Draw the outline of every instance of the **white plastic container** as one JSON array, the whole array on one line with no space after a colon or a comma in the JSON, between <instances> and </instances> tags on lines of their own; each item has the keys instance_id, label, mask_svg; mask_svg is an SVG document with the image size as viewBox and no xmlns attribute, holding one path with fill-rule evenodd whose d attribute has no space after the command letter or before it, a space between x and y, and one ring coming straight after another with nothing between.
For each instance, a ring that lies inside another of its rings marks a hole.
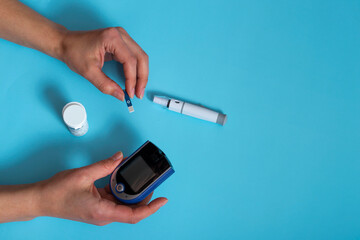
<instances>
[{"instance_id":1,"label":"white plastic container","mask_svg":"<svg viewBox=\"0 0 360 240\"><path fill-rule=\"evenodd\" d=\"M88 126L86 110L82 104L78 102L70 102L64 106L62 113L63 119L69 130L74 136L82 136L86 134L88 130Z\"/></svg>"}]
</instances>

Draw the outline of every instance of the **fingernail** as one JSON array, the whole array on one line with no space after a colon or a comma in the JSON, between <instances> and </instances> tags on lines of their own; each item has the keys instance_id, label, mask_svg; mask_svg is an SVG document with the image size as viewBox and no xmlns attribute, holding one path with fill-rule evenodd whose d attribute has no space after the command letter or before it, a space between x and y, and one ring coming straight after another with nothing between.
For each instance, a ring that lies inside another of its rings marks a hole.
<instances>
[{"instance_id":1,"label":"fingernail","mask_svg":"<svg viewBox=\"0 0 360 240\"><path fill-rule=\"evenodd\" d=\"M130 95L131 98L133 98L135 93L135 88L132 88Z\"/></svg>"},{"instance_id":2,"label":"fingernail","mask_svg":"<svg viewBox=\"0 0 360 240\"><path fill-rule=\"evenodd\" d=\"M112 156L114 157L112 157L114 161L120 160L123 156L123 153L121 152L117 152L117 153Z\"/></svg>"},{"instance_id":3,"label":"fingernail","mask_svg":"<svg viewBox=\"0 0 360 240\"><path fill-rule=\"evenodd\" d=\"M140 95L140 99L142 99L144 95L145 88L144 87L141 91Z\"/></svg>"},{"instance_id":4,"label":"fingernail","mask_svg":"<svg viewBox=\"0 0 360 240\"><path fill-rule=\"evenodd\" d=\"M165 199L167 200L163 202L160 206L161 207L163 207L168 201L168 199Z\"/></svg>"},{"instance_id":5,"label":"fingernail","mask_svg":"<svg viewBox=\"0 0 360 240\"><path fill-rule=\"evenodd\" d=\"M123 92L118 91L120 90L115 90L112 95L116 98L122 101L124 101L124 96Z\"/></svg>"}]
</instances>

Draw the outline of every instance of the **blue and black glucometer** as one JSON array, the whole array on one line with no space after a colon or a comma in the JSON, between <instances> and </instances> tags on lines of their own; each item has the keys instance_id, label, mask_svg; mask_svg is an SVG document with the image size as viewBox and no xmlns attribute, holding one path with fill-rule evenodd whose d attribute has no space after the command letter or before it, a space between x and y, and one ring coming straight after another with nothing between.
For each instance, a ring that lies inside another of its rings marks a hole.
<instances>
[{"instance_id":1,"label":"blue and black glucometer","mask_svg":"<svg viewBox=\"0 0 360 240\"><path fill-rule=\"evenodd\" d=\"M110 182L110 188L114 196L120 201L127 204L134 204L141 201L153 191L163 182L174 173L174 169L165 154L157 147L149 141L147 141L138 149L118 166L111 175Z\"/></svg>"}]
</instances>

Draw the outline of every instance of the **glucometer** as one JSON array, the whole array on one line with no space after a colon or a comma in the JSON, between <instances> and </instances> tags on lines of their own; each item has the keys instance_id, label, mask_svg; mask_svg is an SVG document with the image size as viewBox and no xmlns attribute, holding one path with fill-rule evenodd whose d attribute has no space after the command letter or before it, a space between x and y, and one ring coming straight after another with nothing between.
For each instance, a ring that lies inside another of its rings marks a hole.
<instances>
[{"instance_id":1,"label":"glucometer","mask_svg":"<svg viewBox=\"0 0 360 240\"><path fill-rule=\"evenodd\" d=\"M113 195L120 201L124 203L131 204L137 203L141 201L159 186L163 182L175 172L171 164L165 154L157 147L149 141L147 141L115 169L110 178L110 188Z\"/></svg>"}]
</instances>

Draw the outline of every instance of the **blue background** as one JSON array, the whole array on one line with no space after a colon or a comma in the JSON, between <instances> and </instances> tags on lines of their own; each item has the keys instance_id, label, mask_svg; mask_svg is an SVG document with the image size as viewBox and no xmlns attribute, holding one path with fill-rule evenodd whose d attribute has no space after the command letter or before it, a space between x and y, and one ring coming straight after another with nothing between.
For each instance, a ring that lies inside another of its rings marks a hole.
<instances>
[{"instance_id":1,"label":"blue background","mask_svg":"<svg viewBox=\"0 0 360 240\"><path fill-rule=\"evenodd\" d=\"M87 81L67 68L65 64L41 53L0 39L0 184L19 184L45 179L62 170L86 165L105 158L122 149L127 156L149 138L166 152L177 172L157 189L154 196L166 196L170 201L158 213L135 225L116 223L101 227L60 219L43 217L27 222L0 224L0 239L281 239L360 239L360 1L315 1L311 0L293 1L145 1L113 0L109 1L29 0L24 2L47 17L73 30L86 30L110 26L123 26L150 56L150 73L146 96L143 100L133 100L135 113L129 114L125 104L101 93ZM207 106L228 114L228 122L224 127L168 111L152 103L149 99L153 93L161 93ZM79 101L86 107L90 129L84 137L76 138L68 132L61 119L61 110L67 101ZM119 64L107 62L103 71L124 86Z\"/></svg>"}]
</instances>

